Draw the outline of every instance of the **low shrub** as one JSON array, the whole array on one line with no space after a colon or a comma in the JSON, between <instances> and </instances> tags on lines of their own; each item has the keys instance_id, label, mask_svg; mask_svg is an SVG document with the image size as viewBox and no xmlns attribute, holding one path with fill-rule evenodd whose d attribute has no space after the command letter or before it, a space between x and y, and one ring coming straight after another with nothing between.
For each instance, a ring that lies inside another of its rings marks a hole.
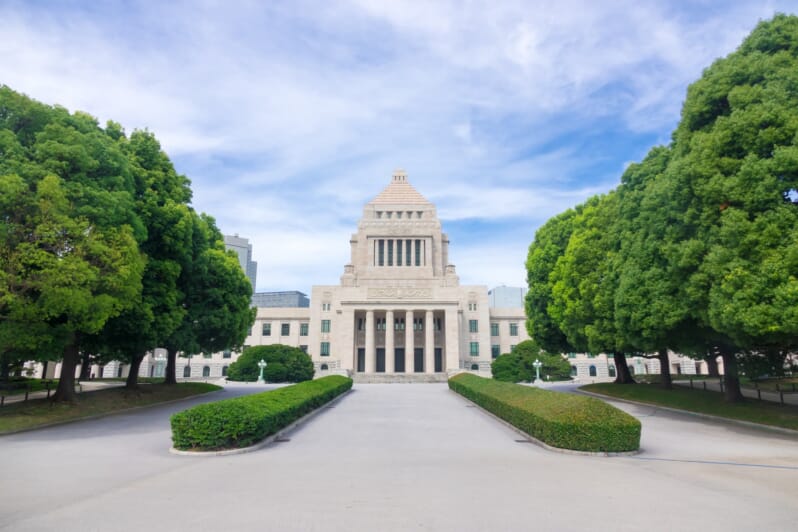
<instances>
[{"instance_id":1,"label":"low shrub","mask_svg":"<svg viewBox=\"0 0 798 532\"><path fill-rule=\"evenodd\" d=\"M298 348L281 344L271 344L273 345L247 347L234 363L232 363L228 369L227 379L233 381L256 381L260 373L259 363L262 358L267 364L264 373L264 379L268 382L300 382L311 380L314 374L314 365L309 355Z\"/></svg>"},{"instance_id":2,"label":"low shrub","mask_svg":"<svg viewBox=\"0 0 798 532\"><path fill-rule=\"evenodd\" d=\"M636 418L598 399L576 395L561 393L487 379L464 373L448 379L450 389L460 394L521 430L553 447L590 452L617 452L638 450L640 441L641 425Z\"/></svg>"},{"instance_id":3,"label":"low shrub","mask_svg":"<svg viewBox=\"0 0 798 532\"><path fill-rule=\"evenodd\" d=\"M199 405L173 415L171 419L173 445L177 449L185 450L206 451L247 447L278 431L308 413L330 401L351 388L352 380L342 376L334 375L262 393Z\"/></svg>"}]
</instances>

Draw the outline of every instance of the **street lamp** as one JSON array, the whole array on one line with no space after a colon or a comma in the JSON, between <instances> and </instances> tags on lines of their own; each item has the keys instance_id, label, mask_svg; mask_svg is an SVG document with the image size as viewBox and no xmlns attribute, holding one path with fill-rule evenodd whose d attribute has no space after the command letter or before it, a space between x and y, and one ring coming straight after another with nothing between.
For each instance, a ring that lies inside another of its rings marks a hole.
<instances>
[{"instance_id":1,"label":"street lamp","mask_svg":"<svg viewBox=\"0 0 798 532\"><path fill-rule=\"evenodd\" d=\"M262 359L260 361L257 365L260 369L259 379L258 377L257 383L265 383L264 378L264 370L267 366L267 363Z\"/></svg>"},{"instance_id":2,"label":"street lamp","mask_svg":"<svg viewBox=\"0 0 798 532\"><path fill-rule=\"evenodd\" d=\"M536 382L540 380L540 368L541 368L543 364L538 360L540 359L536 359L533 365L536 371Z\"/></svg>"}]
</instances>

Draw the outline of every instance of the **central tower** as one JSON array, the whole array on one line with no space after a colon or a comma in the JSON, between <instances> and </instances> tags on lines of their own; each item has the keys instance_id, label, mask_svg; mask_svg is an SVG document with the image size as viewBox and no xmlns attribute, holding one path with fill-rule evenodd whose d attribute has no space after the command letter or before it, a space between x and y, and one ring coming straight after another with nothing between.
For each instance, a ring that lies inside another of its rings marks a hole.
<instances>
[{"instance_id":1,"label":"central tower","mask_svg":"<svg viewBox=\"0 0 798 532\"><path fill-rule=\"evenodd\" d=\"M350 238L351 256L350 263L346 265L341 281L342 286L409 287L455 286L459 283L453 267L448 264L448 237L443 233L434 205L425 198L408 182L406 173L399 168L393 174L390 184L364 207L363 215L358 225L358 231Z\"/></svg>"}]
</instances>

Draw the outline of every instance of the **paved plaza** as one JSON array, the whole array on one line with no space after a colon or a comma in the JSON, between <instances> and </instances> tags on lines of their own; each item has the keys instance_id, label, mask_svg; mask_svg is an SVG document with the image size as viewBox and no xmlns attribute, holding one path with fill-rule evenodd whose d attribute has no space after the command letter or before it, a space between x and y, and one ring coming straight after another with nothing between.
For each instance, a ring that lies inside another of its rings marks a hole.
<instances>
[{"instance_id":1,"label":"paved plaza","mask_svg":"<svg viewBox=\"0 0 798 532\"><path fill-rule=\"evenodd\" d=\"M169 415L193 404L254 391L254 386L236 386L200 399L0 438L0 530L19 531L300 530L335 531L419 530L496 531L535 530L794 530L798 511L798 437L708 421L646 407L616 404L643 422L642 454L632 457L592 457L549 452L533 444L518 442L523 438L439 384L363 385L289 435L290 439L248 454L220 457L184 457L170 454Z\"/></svg>"}]
</instances>

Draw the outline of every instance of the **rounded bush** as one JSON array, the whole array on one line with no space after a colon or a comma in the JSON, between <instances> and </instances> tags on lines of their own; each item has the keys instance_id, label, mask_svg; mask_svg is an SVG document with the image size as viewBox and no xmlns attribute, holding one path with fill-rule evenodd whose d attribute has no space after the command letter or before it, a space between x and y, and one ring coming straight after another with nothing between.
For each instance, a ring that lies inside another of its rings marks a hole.
<instances>
[{"instance_id":1,"label":"rounded bush","mask_svg":"<svg viewBox=\"0 0 798 532\"><path fill-rule=\"evenodd\" d=\"M263 359L267 364L264 373L264 379L268 382L300 382L311 380L314 374L314 367L310 356L298 348L280 344L247 347L234 363L228 368L228 380L237 381L253 382L257 380L260 373L259 362Z\"/></svg>"}]
</instances>

